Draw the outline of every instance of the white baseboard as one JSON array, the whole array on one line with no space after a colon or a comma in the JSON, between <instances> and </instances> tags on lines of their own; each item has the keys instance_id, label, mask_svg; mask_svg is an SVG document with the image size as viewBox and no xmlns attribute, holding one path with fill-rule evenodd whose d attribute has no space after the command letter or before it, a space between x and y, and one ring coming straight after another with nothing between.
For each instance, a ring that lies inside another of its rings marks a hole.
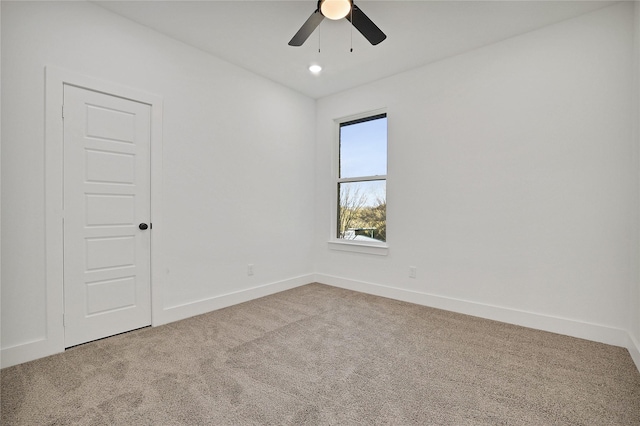
<instances>
[{"instance_id":1,"label":"white baseboard","mask_svg":"<svg viewBox=\"0 0 640 426\"><path fill-rule=\"evenodd\" d=\"M347 289L436 308L503 322L526 327L622 347L629 347L629 335L626 330L564 318L556 317L458 299L390 287L366 282L358 281L322 274L315 274L316 282Z\"/></svg>"},{"instance_id":2,"label":"white baseboard","mask_svg":"<svg viewBox=\"0 0 640 426\"><path fill-rule=\"evenodd\" d=\"M159 312L154 312L152 321L155 326L187 318L272 294L307 284L312 283L314 278L313 273L277 282L262 285L239 291L210 298L166 309ZM64 352L64 340L43 337L42 339L28 342L7 348L3 348L0 352L1 369L58 353Z\"/></svg>"},{"instance_id":3,"label":"white baseboard","mask_svg":"<svg viewBox=\"0 0 640 426\"><path fill-rule=\"evenodd\" d=\"M153 317L153 326L156 326L184 319L241 303L297 287L314 282L314 274L308 274L281 281L266 284L193 302L188 303L172 307L166 308Z\"/></svg>"},{"instance_id":4,"label":"white baseboard","mask_svg":"<svg viewBox=\"0 0 640 426\"><path fill-rule=\"evenodd\" d=\"M628 339L628 343L627 348L635 364L640 372L640 343L629 333Z\"/></svg>"},{"instance_id":5,"label":"white baseboard","mask_svg":"<svg viewBox=\"0 0 640 426\"><path fill-rule=\"evenodd\" d=\"M64 350L64 345L56 344L55 340L50 338L48 339L43 337L42 339L24 343L12 347L4 348L0 351L1 368L9 367L15 365L27 362L65 351Z\"/></svg>"},{"instance_id":6,"label":"white baseboard","mask_svg":"<svg viewBox=\"0 0 640 426\"><path fill-rule=\"evenodd\" d=\"M626 330L561 318L469 301L391 287L322 274L309 274L262 285L165 309L154 314L153 325L156 326L202 314L315 282L332 286L407 302L503 322L627 348L636 366L640 369L640 343ZM30 361L65 351L49 339L43 339L3 349L0 354L2 368Z\"/></svg>"}]
</instances>

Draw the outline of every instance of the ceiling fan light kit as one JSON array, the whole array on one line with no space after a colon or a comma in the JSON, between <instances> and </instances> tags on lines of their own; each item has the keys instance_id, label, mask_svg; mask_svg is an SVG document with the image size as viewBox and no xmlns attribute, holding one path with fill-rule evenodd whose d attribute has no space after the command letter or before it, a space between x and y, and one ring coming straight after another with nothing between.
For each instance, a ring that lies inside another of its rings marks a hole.
<instances>
[{"instance_id":1,"label":"ceiling fan light kit","mask_svg":"<svg viewBox=\"0 0 640 426\"><path fill-rule=\"evenodd\" d=\"M386 39L386 35L374 24L360 8L353 3L353 0L319 0L316 9L293 37L288 44L291 46L302 46L307 39L316 29L325 17L334 20L345 18L351 22L352 26L356 28L372 45L376 45Z\"/></svg>"},{"instance_id":2,"label":"ceiling fan light kit","mask_svg":"<svg viewBox=\"0 0 640 426\"><path fill-rule=\"evenodd\" d=\"M323 16L329 19L334 20L338 20L343 18L347 16L351 10L352 6L352 0L321 0L319 3L319 8Z\"/></svg>"}]
</instances>

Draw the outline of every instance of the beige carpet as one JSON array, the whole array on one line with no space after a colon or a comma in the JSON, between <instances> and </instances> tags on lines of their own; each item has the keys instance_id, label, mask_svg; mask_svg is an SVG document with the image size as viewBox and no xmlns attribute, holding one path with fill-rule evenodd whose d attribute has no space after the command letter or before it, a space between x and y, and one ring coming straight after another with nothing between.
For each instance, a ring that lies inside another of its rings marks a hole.
<instances>
[{"instance_id":1,"label":"beige carpet","mask_svg":"<svg viewBox=\"0 0 640 426\"><path fill-rule=\"evenodd\" d=\"M3 425L283 425L419 424L430 425L640 425L640 375L626 349L447 312L317 284L313 284L161 327L144 329L77 347L58 355L4 369L1 373L1 412Z\"/></svg>"}]
</instances>

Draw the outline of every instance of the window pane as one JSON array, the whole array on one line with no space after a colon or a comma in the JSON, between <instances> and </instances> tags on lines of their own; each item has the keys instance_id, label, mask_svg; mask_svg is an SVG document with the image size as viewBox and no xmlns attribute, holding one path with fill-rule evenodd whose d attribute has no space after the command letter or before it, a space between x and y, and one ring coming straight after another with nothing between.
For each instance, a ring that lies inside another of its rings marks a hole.
<instances>
[{"instance_id":1,"label":"window pane","mask_svg":"<svg viewBox=\"0 0 640 426\"><path fill-rule=\"evenodd\" d=\"M339 204L338 215L338 238L360 241L386 241L386 180L378 180L374 181L338 183Z\"/></svg>"},{"instance_id":2,"label":"window pane","mask_svg":"<svg viewBox=\"0 0 640 426\"><path fill-rule=\"evenodd\" d=\"M343 178L367 176L387 175L387 117L382 117L377 119L351 124L341 125L340 130L340 173L339 177Z\"/></svg>"}]
</instances>

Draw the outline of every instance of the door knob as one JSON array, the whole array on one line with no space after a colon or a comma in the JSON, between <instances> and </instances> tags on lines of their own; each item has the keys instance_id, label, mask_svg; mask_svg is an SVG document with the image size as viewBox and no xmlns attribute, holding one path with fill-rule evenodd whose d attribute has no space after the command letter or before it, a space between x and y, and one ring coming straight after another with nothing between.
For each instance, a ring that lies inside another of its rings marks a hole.
<instances>
[{"instance_id":1,"label":"door knob","mask_svg":"<svg viewBox=\"0 0 640 426\"><path fill-rule=\"evenodd\" d=\"M142 230L146 230L148 227L149 226L145 223L140 223L139 225L139 229Z\"/></svg>"}]
</instances>

